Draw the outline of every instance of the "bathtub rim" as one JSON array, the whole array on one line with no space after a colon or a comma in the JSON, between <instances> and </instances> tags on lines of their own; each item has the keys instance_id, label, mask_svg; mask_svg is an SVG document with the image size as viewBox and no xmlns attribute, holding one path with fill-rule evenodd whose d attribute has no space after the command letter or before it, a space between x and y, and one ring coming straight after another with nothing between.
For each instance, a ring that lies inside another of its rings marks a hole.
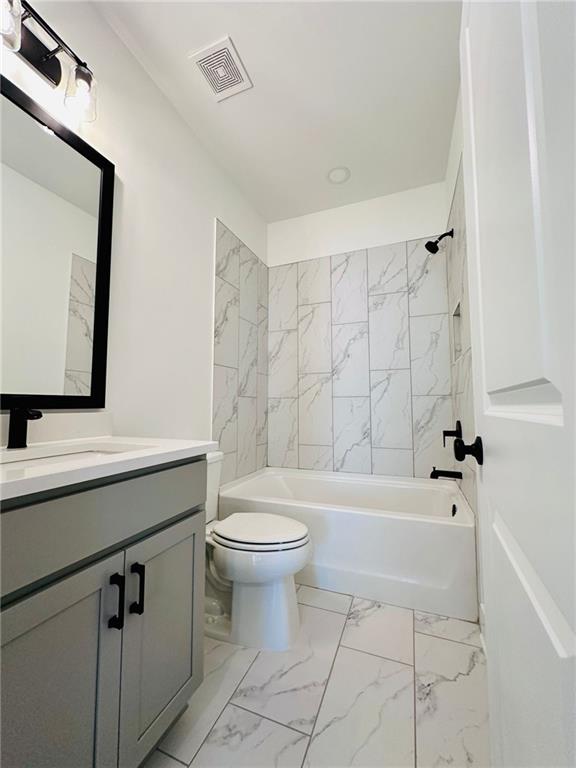
<instances>
[{"instance_id":1,"label":"bathtub rim","mask_svg":"<svg viewBox=\"0 0 576 768\"><path fill-rule=\"evenodd\" d=\"M418 478L311 470L288 468L264 467L254 472L226 483L220 487L219 495L226 499L247 500L273 504L279 504L295 508L304 506L314 510L327 512L332 509L339 511L376 517L383 516L400 520L409 520L461 527L476 528L476 520L472 509L460 487L454 480L433 480L426 478ZM304 499L294 499L265 495L233 494L234 490L246 482L265 476L303 476L324 481L331 480L343 484L359 484L363 486L375 486L382 485L400 489L404 487L412 488L417 487L423 490L442 490L457 497L458 512L463 512L458 519L447 516L438 516L358 506L346 504L325 504Z\"/></svg>"}]
</instances>

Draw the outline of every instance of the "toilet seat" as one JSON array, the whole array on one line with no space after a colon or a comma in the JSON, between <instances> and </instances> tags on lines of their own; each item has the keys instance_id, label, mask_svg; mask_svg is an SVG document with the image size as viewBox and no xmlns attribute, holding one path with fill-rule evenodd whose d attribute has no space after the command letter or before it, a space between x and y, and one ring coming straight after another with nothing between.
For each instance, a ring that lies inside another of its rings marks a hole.
<instances>
[{"instance_id":1,"label":"toilet seat","mask_svg":"<svg viewBox=\"0 0 576 768\"><path fill-rule=\"evenodd\" d=\"M213 542L230 549L252 552L269 552L290 550L305 546L309 541L308 529L304 524L287 517L263 513L235 513L215 524L211 534Z\"/></svg>"}]
</instances>

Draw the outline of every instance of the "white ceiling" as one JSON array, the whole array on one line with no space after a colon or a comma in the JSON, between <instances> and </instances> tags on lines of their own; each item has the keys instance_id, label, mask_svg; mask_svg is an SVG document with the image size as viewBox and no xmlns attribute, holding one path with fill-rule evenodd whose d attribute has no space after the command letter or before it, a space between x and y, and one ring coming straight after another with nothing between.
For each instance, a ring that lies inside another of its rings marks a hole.
<instances>
[{"instance_id":1,"label":"white ceiling","mask_svg":"<svg viewBox=\"0 0 576 768\"><path fill-rule=\"evenodd\" d=\"M243 3L143 2L105 3L100 6L112 26L230 176L267 221L280 220L437 182L444 178L458 89L458 43L461 6L459 2L400 2ZM255 87L218 104L189 54L230 34ZM343 165L351 168L352 178L338 187L325 181L329 168Z\"/></svg>"}]
</instances>

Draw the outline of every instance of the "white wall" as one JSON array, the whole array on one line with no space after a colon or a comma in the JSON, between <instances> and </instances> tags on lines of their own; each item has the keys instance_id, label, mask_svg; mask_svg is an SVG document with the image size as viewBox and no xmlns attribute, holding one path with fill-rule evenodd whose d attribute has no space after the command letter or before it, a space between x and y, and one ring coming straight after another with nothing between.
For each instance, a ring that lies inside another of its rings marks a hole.
<instances>
[{"instance_id":1,"label":"white wall","mask_svg":"<svg viewBox=\"0 0 576 768\"><path fill-rule=\"evenodd\" d=\"M266 259L266 226L228 177L213 160L92 5L81 3L38 3L37 8L65 40L90 63L98 80L98 121L85 127L84 137L115 164L117 174L113 241L107 406L111 411L115 433L172 437L207 438L211 433L212 351L215 217L221 218L260 258ZM59 104L54 93L17 58L4 55L4 72L42 105ZM52 416L53 436L59 436L56 415ZM30 435L33 440L35 424L30 425Z\"/></svg>"},{"instance_id":2,"label":"white wall","mask_svg":"<svg viewBox=\"0 0 576 768\"><path fill-rule=\"evenodd\" d=\"M2 163L2 260L1 265L2 277L1 354L0 391L15 393L41 392L63 394L68 322L68 302L70 290L71 260L74 253L96 262L97 222L94 217Z\"/></svg>"},{"instance_id":3,"label":"white wall","mask_svg":"<svg viewBox=\"0 0 576 768\"><path fill-rule=\"evenodd\" d=\"M442 231L447 219L446 191L444 182L435 184L361 202L273 223L268 226L268 266L274 266L331 255L426 237Z\"/></svg>"}]
</instances>

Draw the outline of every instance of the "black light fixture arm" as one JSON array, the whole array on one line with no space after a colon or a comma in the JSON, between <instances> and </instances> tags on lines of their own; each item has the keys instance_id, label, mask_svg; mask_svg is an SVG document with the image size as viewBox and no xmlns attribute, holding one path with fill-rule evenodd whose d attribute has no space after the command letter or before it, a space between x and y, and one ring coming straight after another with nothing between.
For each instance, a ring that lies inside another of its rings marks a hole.
<instances>
[{"instance_id":1,"label":"black light fixture arm","mask_svg":"<svg viewBox=\"0 0 576 768\"><path fill-rule=\"evenodd\" d=\"M23 10L22 19L23 23L25 19L30 18L42 28L52 39L57 47L50 51L43 57L46 62L62 51L64 51L76 64L89 69L86 64L64 41L40 15L26 0L22 0L22 6Z\"/></svg>"}]
</instances>

